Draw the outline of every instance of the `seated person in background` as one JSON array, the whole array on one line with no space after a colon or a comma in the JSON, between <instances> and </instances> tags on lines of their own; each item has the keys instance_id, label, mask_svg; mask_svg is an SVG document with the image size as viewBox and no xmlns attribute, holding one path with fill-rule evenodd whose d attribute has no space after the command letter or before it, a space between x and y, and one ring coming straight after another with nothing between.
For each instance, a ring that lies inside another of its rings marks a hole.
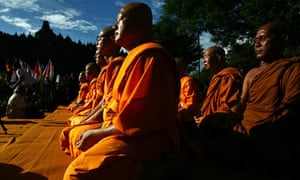
<instances>
[{"instance_id":1,"label":"seated person in background","mask_svg":"<svg viewBox=\"0 0 300 180\"><path fill-rule=\"evenodd\" d=\"M24 69L22 67L20 63L21 62L15 62L13 65L13 69L15 70L17 78L17 81L11 86L13 90L14 89L20 84L22 84L30 88L37 88L37 84L38 84L37 80L33 78L31 74Z\"/></svg>"},{"instance_id":2,"label":"seated person in background","mask_svg":"<svg viewBox=\"0 0 300 180\"><path fill-rule=\"evenodd\" d=\"M98 65L94 62L90 62L92 63L88 63L85 68L85 73L86 77L89 82L88 91L87 95L85 97L84 104L80 106L79 106L75 109L72 110L75 116L76 115L85 116L91 111L92 107L93 101L96 95L96 87L97 77L100 71L100 69Z\"/></svg>"},{"instance_id":3,"label":"seated person in background","mask_svg":"<svg viewBox=\"0 0 300 180\"><path fill-rule=\"evenodd\" d=\"M177 68L179 73L181 86L180 93L178 108L178 118L187 129L187 131L191 130L196 127L195 125L194 116L198 114L199 109L202 98L202 88L200 83L195 79L191 76L184 73L185 69L185 63L183 59L178 57L175 60L177 64Z\"/></svg>"},{"instance_id":4,"label":"seated person in background","mask_svg":"<svg viewBox=\"0 0 300 180\"><path fill-rule=\"evenodd\" d=\"M206 49L203 56L204 66L205 70L212 72L214 74L211 80L203 103L201 107L199 116L195 117L195 121L198 127L203 123L209 119L213 119L211 115L216 115L216 121L212 122L222 126L224 122L219 122L217 116L219 112L222 117L223 115L227 116L228 114L237 113L235 110L238 105L240 101L240 97L242 90L243 76L237 68L226 66L225 52L223 48L217 46L213 46Z\"/></svg>"},{"instance_id":5,"label":"seated person in background","mask_svg":"<svg viewBox=\"0 0 300 180\"><path fill-rule=\"evenodd\" d=\"M204 101L201 107L199 116L194 118L198 128L197 138L201 138L196 140L193 146L199 146L192 149L196 152L200 149L199 145L203 145L211 142L211 137L217 136L219 132L219 128L223 128L224 126L228 126L226 119L232 119L233 123L237 122L239 117L236 111L236 106L238 106L240 101L240 97L242 90L243 77L241 73L237 68L231 67L226 64L225 53L224 49L220 47L216 46L211 46L205 50L203 56L204 66L205 70L209 71L213 73Z\"/></svg>"},{"instance_id":6,"label":"seated person in background","mask_svg":"<svg viewBox=\"0 0 300 180\"><path fill-rule=\"evenodd\" d=\"M27 103L26 99L27 89L25 85L20 84L14 89L13 93L9 98L6 110L6 114L8 118L42 118L44 113L42 107L41 102Z\"/></svg>"},{"instance_id":7,"label":"seated person in background","mask_svg":"<svg viewBox=\"0 0 300 180\"><path fill-rule=\"evenodd\" d=\"M86 96L88 92L88 84L89 86L88 80L87 80L85 75L85 71L81 71L79 74L78 78L79 84L79 89L77 97L68 107L68 110L72 111L70 110L72 109L76 109L76 107L84 104L84 101Z\"/></svg>"}]
</instances>

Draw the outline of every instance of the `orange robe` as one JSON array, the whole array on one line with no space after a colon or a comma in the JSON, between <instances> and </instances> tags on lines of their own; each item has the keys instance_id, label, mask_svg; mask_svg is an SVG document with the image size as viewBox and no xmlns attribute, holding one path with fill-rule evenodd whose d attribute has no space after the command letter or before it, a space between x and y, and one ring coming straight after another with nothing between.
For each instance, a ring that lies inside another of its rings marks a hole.
<instances>
[{"instance_id":1,"label":"orange robe","mask_svg":"<svg viewBox=\"0 0 300 180\"><path fill-rule=\"evenodd\" d=\"M96 89L96 93L94 98L93 96L92 109L94 109L102 99L104 95L104 89L105 79L107 67L107 65L104 67L102 67L101 71L98 76L97 78Z\"/></svg>"},{"instance_id":2,"label":"orange robe","mask_svg":"<svg viewBox=\"0 0 300 180\"><path fill-rule=\"evenodd\" d=\"M242 123L248 134L255 134L255 132L281 135L287 135L298 131L299 126L300 108L299 96L300 94L300 57L294 57L292 58L280 59L270 64L259 74L255 77L249 87L248 94L249 94L244 113Z\"/></svg>"},{"instance_id":3,"label":"orange robe","mask_svg":"<svg viewBox=\"0 0 300 180\"><path fill-rule=\"evenodd\" d=\"M79 90L78 95L76 102L78 103L82 102L85 98L88 92L88 83L86 82L84 83L82 83Z\"/></svg>"},{"instance_id":4,"label":"orange robe","mask_svg":"<svg viewBox=\"0 0 300 180\"><path fill-rule=\"evenodd\" d=\"M193 77L186 75L180 78L180 80L181 87L180 91L178 111L186 110L185 111L189 114L182 117L182 119L187 121L190 120L194 121L193 118L193 116L197 114L198 112L201 100L201 89L200 85Z\"/></svg>"},{"instance_id":5,"label":"orange robe","mask_svg":"<svg viewBox=\"0 0 300 180\"><path fill-rule=\"evenodd\" d=\"M104 138L89 149L81 154L70 164L65 173L64 179L66 180L75 177L106 179L137 179L142 167L142 161L159 161L165 153L169 153L174 150L179 140L177 128L175 123L177 112L179 89L179 81L176 68L176 64L173 58L168 54L166 50L156 43L146 43L136 47L129 52L122 65L113 87L112 93L113 97L108 105L106 113L111 113L112 124L124 135L110 136Z\"/></svg>"},{"instance_id":6,"label":"orange robe","mask_svg":"<svg viewBox=\"0 0 300 180\"><path fill-rule=\"evenodd\" d=\"M210 115L214 113L226 113L230 112L230 109L240 101L240 96L242 89L243 76L242 75L239 70L233 67L227 67L222 70L213 76L211 80L208 88L207 93L201 108L201 116L205 117Z\"/></svg>"},{"instance_id":7,"label":"orange robe","mask_svg":"<svg viewBox=\"0 0 300 180\"><path fill-rule=\"evenodd\" d=\"M124 59L124 57L116 57L115 59L110 62L107 68L107 69L104 86L104 93L103 104L102 106L104 107L103 120L102 127L106 127L110 125L112 121L113 114L109 112L109 110L107 107L107 106L112 99L112 91L114 83L122 64Z\"/></svg>"},{"instance_id":8,"label":"orange robe","mask_svg":"<svg viewBox=\"0 0 300 180\"><path fill-rule=\"evenodd\" d=\"M71 103L68 107L67 109L70 111L73 111L73 107L82 103L83 103L86 96L88 92L88 86L89 86L88 82L83 83L81 84L79 89L77 98L76 98L75 102Z\"/></svg>"},{"instance_id":9,"label":"orange robe","mask_svg":"<svg viewBox=\"0 0 300 180\"><path fill-rule=\"evenodd\" d=\"M96 120L87 124L80 124L78 121L75 125L75 123L71 124L76 126L68 127L64 128L61 135L60 139L60 143L63 150L72 157L74 158L80 155L81 151L77 149L76 143L81 134L86 130L98 127L101 125L102 121ZM120 68L124 58L120 56L115 58L106 66L105 71L105 75L106 77L104 78L105 82L104 81L103 99L102 106L106 106L106 105L110 100L112 95L111 91L116 77ZM104 115L103 120L103 124L107 124L105 126L111 125L110 124L109 115Z\"/></svg>"},{"instance_id":10,"label":"orange robe","mask_svg":"<svg viewBox=\"0 0 300 180\"><path fill-rule=\"evenodd\" d=\"M77 124L83 119L84 119L91 110L92 108L92 102L95 96L96 92L96 86L97 78L93 78L89 83L88 92L86 96L83 104L73 111L73 116L68 119L68 124L72 125Z\"/></svg>"},{"instance_id":11,"label":"orange robe","mask_svg":"<svg viewBox=\"0 0 300 180\"><path fill-rule=\"evenodd\" d=\"M79 109L81 108L75 110L74 113L76 115L86 115L91 111L92 107L92 103L97 92L96 86L97 78L93 78L90 82L89 84L89 88L88 92L84 101L85 102L83 106L87 106L83 109Z\"/></svg>"}]
</instances>

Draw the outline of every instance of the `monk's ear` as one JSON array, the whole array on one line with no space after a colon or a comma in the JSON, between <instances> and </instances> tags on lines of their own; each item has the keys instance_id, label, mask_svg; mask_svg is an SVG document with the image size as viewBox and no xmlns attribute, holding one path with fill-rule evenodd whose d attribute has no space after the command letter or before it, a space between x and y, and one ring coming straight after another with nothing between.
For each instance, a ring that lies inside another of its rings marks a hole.
<instances>
[{"instance_id":1,"label":"monk's ear","mask_svg":"<svg viewBox=\"0 0 300 180\"><path fill-rule=\"evenodd\" d=\"M217 54L216 55L218 62L222 63L223 59L221 55Z\"/></svg>"}]
</instances>

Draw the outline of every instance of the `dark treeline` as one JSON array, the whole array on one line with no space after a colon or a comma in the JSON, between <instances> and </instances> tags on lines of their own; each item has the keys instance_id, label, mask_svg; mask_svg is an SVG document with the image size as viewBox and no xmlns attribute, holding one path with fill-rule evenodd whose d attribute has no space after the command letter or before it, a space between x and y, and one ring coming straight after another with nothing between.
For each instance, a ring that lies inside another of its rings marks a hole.
<instances>
[{"instance_id":1,"label":"dark treeline","mask_svg":"<svg viewBox=\"0 0 300 180\"><path fill-rule=\"evenodd\" d=\"M62 34L56 35L52 30L48 22L44 21L40 30L33 35L18 34L12 35L2 32L0 32L0 47L2 48L0 52L0 111L0 116L4 115L8 98L12 93L12 89L8 86L10 79L6 67L8 63L10 66L10 71L13 64L21 61L29 65L32 72L37 63L45 67L50 59L52 61L54 68L54 79L59 73L60 79L58 83L55 79L47 84L43 84L43 80L40 80L40 85L37 98L41 100L46 111L53 111L57 105L68 104L76 97L78 88L78 73L85 68L85 64L94 60L95 48L95 44L82 44L80 41L76 43L69 37L63 38Z\"/></svg>"},{"instance_id":2,"label":"dark treeline","mask_svg":"<svg viewBox=\"0 0 300 180\"><path fill-rule=\"evenodd\" d=\"M37 62L41 64L46 64L50 58L55 67L55 73L58 73L62 75L72 73L76 74L84 68L85 64L94 60L95 48L95 44L82 44L80 41L76 43L69 37L64 38L61 34L58 35L54 34L47 21L44 21L40 30L33 35L18 34L12 35L2 32L0 32L0 45L1 49L0 54L0 63L1 71L4 71L5 65L7 63L11 64L15 61L21 60L27 63L32 69Z\"/></svg>"}]
</instances>

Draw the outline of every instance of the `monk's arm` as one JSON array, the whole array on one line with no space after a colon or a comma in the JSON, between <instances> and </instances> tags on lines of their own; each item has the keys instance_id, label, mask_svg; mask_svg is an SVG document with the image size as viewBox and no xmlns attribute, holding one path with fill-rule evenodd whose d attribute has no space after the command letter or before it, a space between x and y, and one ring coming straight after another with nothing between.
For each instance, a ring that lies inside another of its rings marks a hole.
<instances>
[{"instance_id":1,"label":"monk's arm","mask_svg":"<svg viewBox=\"0 0 300 180\"><path fill-rule=\"evenodd\" d=\"M86 118L84 118L81 122L83 123L92 121L96 119L98 119L96 120L102 119L102 115L104 107L101 106L103 105L101 100L98 105L88 114Z\"/></svg>"},{"instance_id":2,"label":"monk's arm","mask_svg":"<svg viewBox=\"0 0 300 180\"><path fill-rule=\"evenodd\" d=\"M221 112L229 113L231 112L235 113L235 108L232 107L235 107L240 101L240 97L242 90L242 79L239 77L232 76L228 76L223 78L222 77L220 92L219 91L220 101L220 106L218 110L216 111Z\"/></svg>"},{"instance_id":3,"label":"monk's arm","mask_svg":"<svg viewBox=\"0 0 300 180\"><path fill-rule=\"evenodd\" d=\"M111 125L106 128L98 128L86 130L86 131L82 133L78 141L77 142L77 148L84 151L86 150L95 144L102 139L109 136L117 135L121 135L122 133L117 129L116 129L114 125Z\"/></svg>"},{"instance_id":4,"label":"monk's arm","mask_svg":"<svg viewBox=\"0 0 300 180\"><path fill-rule=\"evenodd\" d=\"M239 116L237 117L242 117L245 107L248 97L249 80L249 79L251 75L251 71L249 71L245 76L244 81L243 79L242 93L241 91L240 101L235 105L231 108L231 110L232 112L237 114Z\"/></svg>"}]
</instances>

